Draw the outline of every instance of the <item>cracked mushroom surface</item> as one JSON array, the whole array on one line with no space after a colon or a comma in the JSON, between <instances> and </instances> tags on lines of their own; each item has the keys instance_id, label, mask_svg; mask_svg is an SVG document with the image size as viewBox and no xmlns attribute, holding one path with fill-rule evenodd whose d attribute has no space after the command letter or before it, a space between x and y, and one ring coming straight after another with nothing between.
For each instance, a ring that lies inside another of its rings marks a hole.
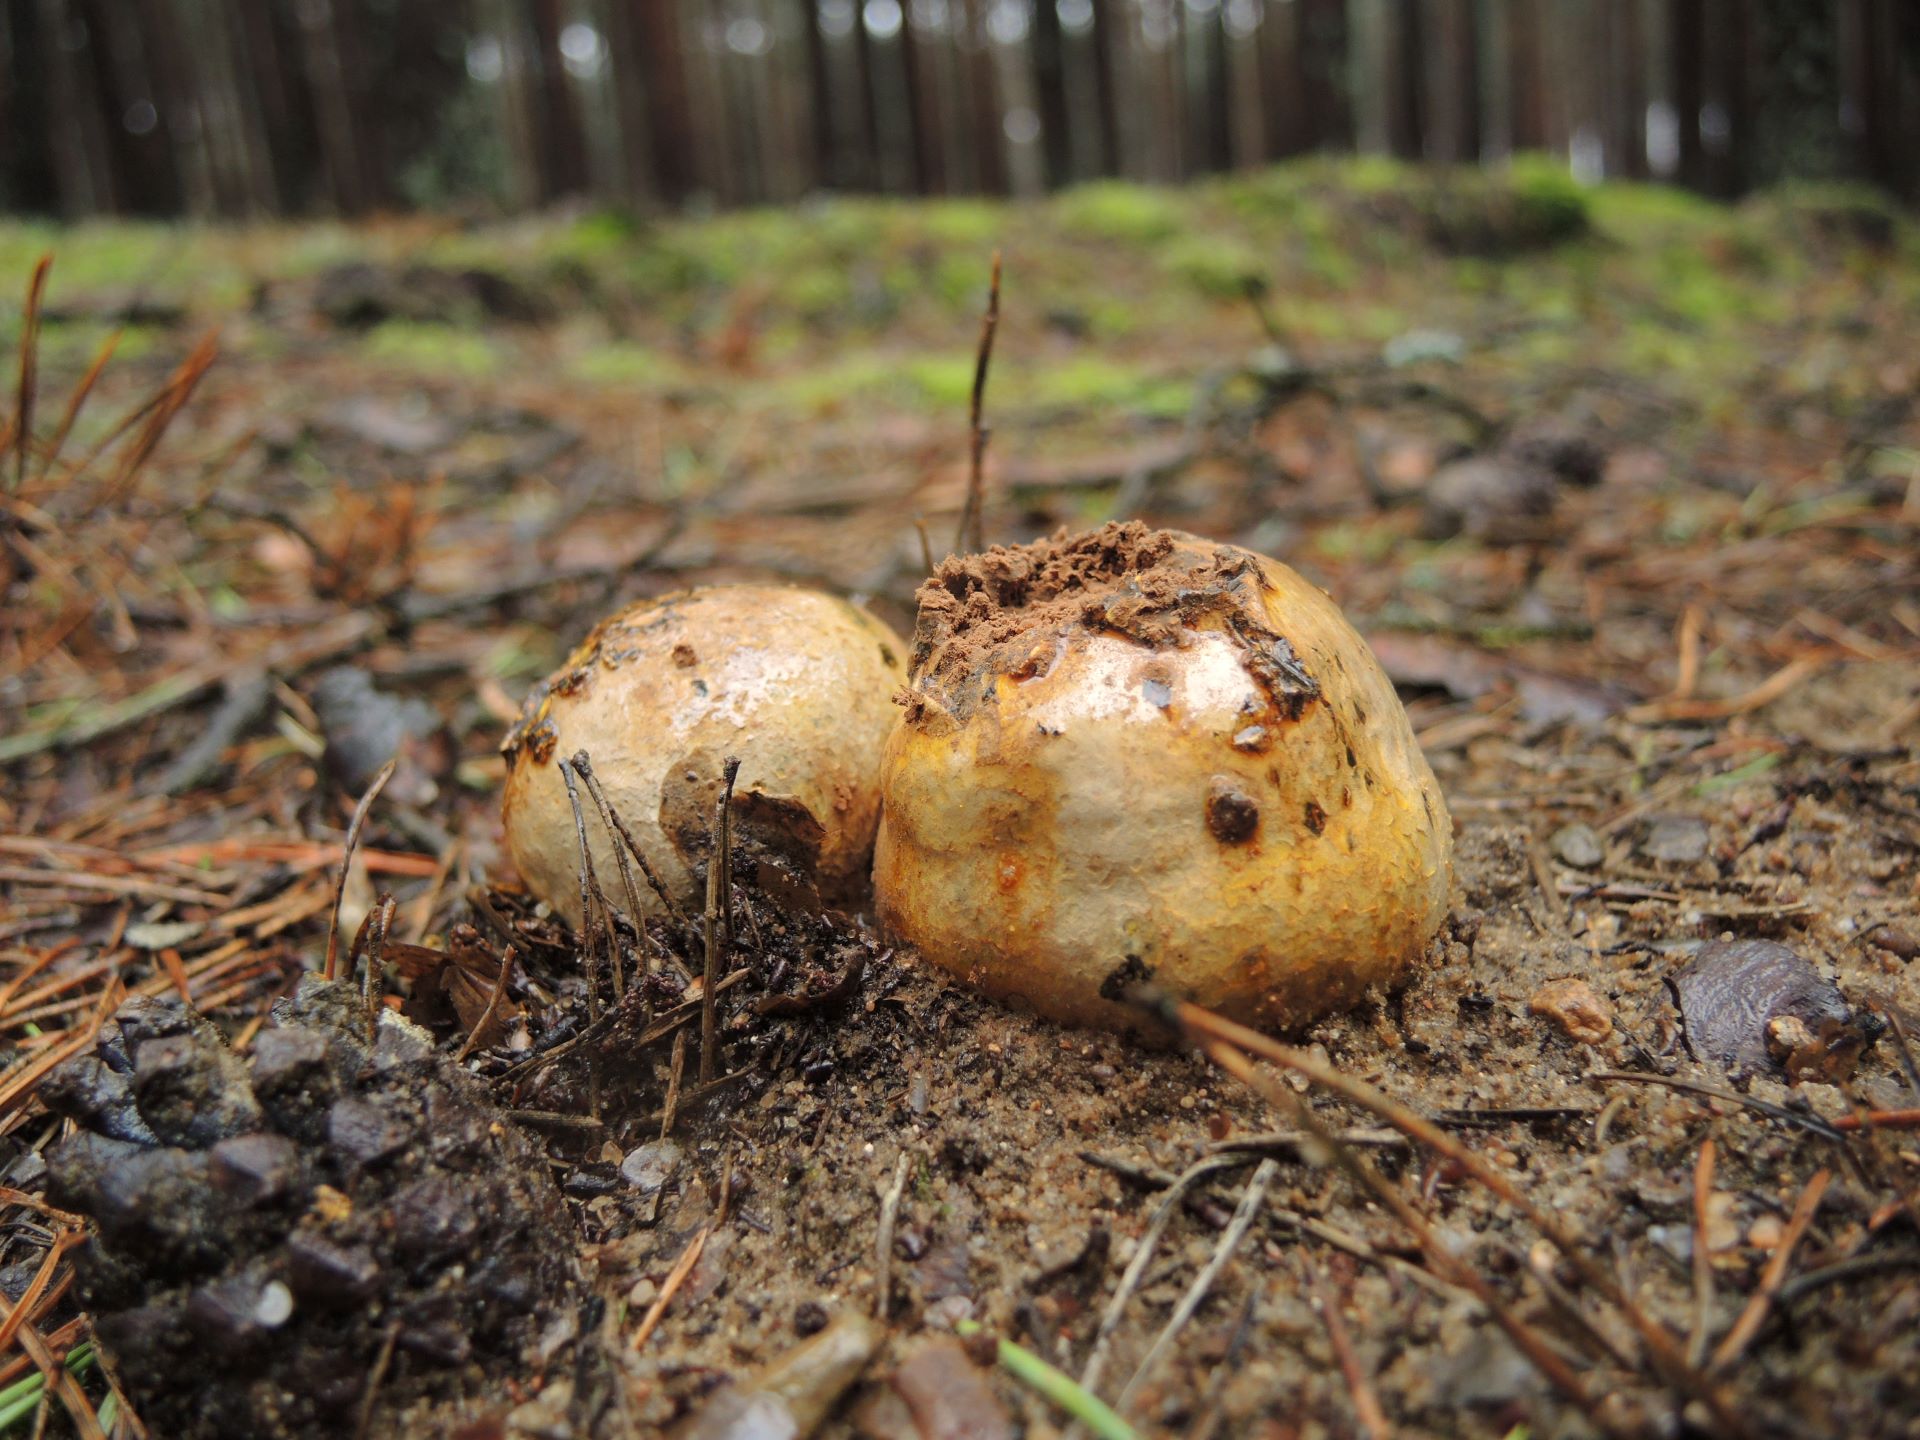
<instances>
[{"instance_id":1,"label":"cracked mushroom surface","mask_svg":"<svg viewBox=\"0 0 1920 1440\"><path fill-rule=\"evenodd\" d=\"M846 599L798 588L738 584L690 590L635 604L602 621L559 670L531 693L502 747L509 763L502 813L509 852L527 885L577 928L581 924L578 837L560 762L584 750L610 804L679 906L696 908L726 757L741 759L732 812L737 842L774 856L829 897L863 890L879 811L878 773L886 736L897 722L892 697L904 678L904 645L886 625ZM614 842L583 786L580 799L595 870L609 896L621 896ZM642 883L638 898L653 914L659 902Z\"/></svg>"},{"instance_id":2,"label":"cracked mushroom surface","mask_svg":"<svg viewBox=\"0 0 1920 1440\"><path fill-rule=\"evenodd\" d=\"M1249 551L1134 523L946 560L922 589L904 718L887 745L873 883L882 922L931 960L986 992L1066 1022L1124 1027L1135 1019L1119 997L1142 980L1264 1028L1291 1031L1400 979L1417 963L1447 913L1452 831L1445 803L1386 674L1331 600L1286 566Z\"/></svg>"}]
</instances>

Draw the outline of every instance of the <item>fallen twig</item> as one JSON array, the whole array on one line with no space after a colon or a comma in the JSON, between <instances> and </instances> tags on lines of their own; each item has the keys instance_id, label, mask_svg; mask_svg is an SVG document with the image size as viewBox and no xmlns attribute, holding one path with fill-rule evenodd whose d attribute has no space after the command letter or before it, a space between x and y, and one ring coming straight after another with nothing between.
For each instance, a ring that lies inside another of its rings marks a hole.
<instances>
[{"instance_id":1,"label":"fallen twig","mask_svg":"<svg viewBox=\"0 0 1920 1440\"><path fill-rule=\"evenodd\" d=\"M402 1326L397 1318L388 1325L366 1381L354 1433L355 1440L365 1440L370 1433L379 1391L390 1367Z\"/></svg>"},{"instance_id":2,"label":"fallen twig","mask_svg":"<svg viewBox=\"0 0 1920 1440\"><path fill-rule=\"evenodd\" d=\"M705 1225L693 1236L663 1283L659 1294L644 1316L633 1337L631 1348L637 1352L643 1348L659 1324L669 1304L685 1282L703 1251L712 1229L712 1225Z\"/></svg>"},{"instance_id":3,"label":"fallen twig","mask_svg":"<svg viewBox=\"0 0 1920 1440\"><path fill-rule=\"evenodd\" d=\"M1722 1372L1730 1369L1758 1333L1775 1298L1781 1291L1792 1255L1814 1218L1831 1178L1831 1171L1822 1167L1807 1183L1796 1202L1793 1212L1763 1273L1761 1282L1733 1326L1714 1350L1709 1366L1709 1371Z\"/></svg>"},{"instance_id":4,"label":"fallen twig","mask_svg":"<svg viewBox=\"0 0 1920 1440\"><path fill-rule=\"evenodd\" d=\"M1587 1287L1617 1309L1627 1319L1668 1381L1705 1404L1719 1428L1728 1435L1745 1435L1749 1429L1716 1384L1689 1364L1675 1338L1634 1303L1615 1278L1589 1256L1562 1222L1533 1202L1509 1179L1452 1136L1366 1082L1348 1075L1304 1052L1191 1004L1156 995L1142 996L1156 1012L1191 1038L1199 1037L1203 1050L1262 1094L1280 1093L1304 1128L1324 1134L1324 1128L1290 1091L1266 1083L1237 1051L1252 1052L1365 1109L1461 1167L1472 1178L1515 1209L1563 1255ZM1474 1291L1529 1359L1592 1414L1593 1406L1585 1387L1558 1356L1539 1343L1538 1337L1516 1323L1478 1277L1461 1267L1432 1237L1424 1220L1352 1150L1335 1144L1334 1153L1343 1165L1372 1188L1417 1236L1424 1236L1429 1255L1453 1273L1446 1276Z\"/></svg>"},{"instance_id":5,"label":"fallen twig","mask_svg":"<svg viewBox=\"0 0 1920 1440\"><path fill-rule=\"evenodd\" d=\"M343 843L340 871L336 884L328 930L322 978L328 981L335 979L339 921L354 850L371 807L394 774L398 757L387 761L376 775L356 806Z\"/></svg>"},{"instance_id":6,"label":"fallen twig","mask_svg":"<svg viewBox=\"0 0 1920 1440\"><path fill-rule=\"evenodd\" d=\"M1259 1211L1274 1176L1278 1173L1278 1162L1264 1158L1249 1181L1234 1214L1206 1267L1197 1275L1117 1399L1116 1410L1124 1416L1137 1393L1195 1313L1245 1237Z\"/></svg>"},{"instance_id":7,"label":"fallen twig","mask_svg":"<svg viewBox=\"0 0 1920 1440\"><path fill-rule=\"evenodd\" d=\"M485 1008L464 1042L454 1056L455 1064L464 1062L490 1025L505 992L515 954L514 948L510 944L504 951L493 989Z\"/></svg>"},{"instance_id":8,"label":"fallen twig","mask_svg":"<svg viewBox=\"0 0 1920 1440\"><path fill-rule=\"evenodd\" d=\"M1697 1095L1738 1107L1744 1107L1782 1122L1797 1126L1826 1139L1837 1141L1843 1139L1843 1129L1858 1128L1857 1117L1847 1117L1831 1122L1817 1116L1801 1113L1723 1088L1682 1078L1635 1071L1592 1071L1585 1078L1595 1081L1618 1081L1650 1084Z\"/></svg>"},{"instance_id":9,"label":"fallen twig","mask_svg":"<svg viewBox=\"0 0 1920 1440\"><path fill-rule=\"evenodd\" d=\"M1342 1296L1328 1294L1325 1286L1316 1281L1311 1288L1311 1305L1321 1320L1349 1391L1361 1431L1372 1440L1388 1440L1391 1430L1375 1390L1364 1370L1340 1309Z\"/></svg>"},{"instance_id":10,"label":"fallen twig","mask_svg":"<svg viewBox=\"0 0 1920 1440\"><path fill-rule=\"evenodd\" d=\"M731 755L724 762L722 792L716 804L714 831L709 852L705 918L705 966L702 995L701 1026L700 1084L708 1084L714 1078L717 1044L715 1003L722 951L731 941L731 856L730 813L732 792L742 762Z\"/></svg>"},{"instance_id":11,"label":"fallen twig","mask_svg":"<svg viewBox=\"0 0 1920 1440\"><path fill-rule=\"evenodd\" d=\"M1705 1360L1711 1314L1713 1285L1709 1230L1709 1216L1716 1151L1715 1141L1710 1137L1702 1143L1694 1171L1693 1188L1694 1227L1692 1253L1692 1268L1694 1312L1687 1348L1687 1357L1690 1365L1699 1366Z\"/></svg>"},{"instance_id":12,"label":"fallen twig","mask_svg":"<svg viewBox=\"0 0 1920 1440\"><path fill-rule=\"evenodd\" d=\"M1098 1324L1092 1346L1079 1378L1080 1387L1090 1392L1097 1389L1113 1334L1123 1315L1129 1300L1142 1281L1160 1237L1189 1189L1207 1176L1248 1164L1247 1155L1210 1156L1197 1161L1173 1180L1156 1209Z\"/></svg>"},{"instance_id":13,"label":"fallen twig","mask_svg":"<svg viewBox=\"0 0 1920 1440\"><path fill-rule=\"evenodd\" d=\"M898 1158L892 1182L882 1196L876 1239L875 1316L882 1324L886 1323L890 1299L891 1259L898 1212L910 1168L911 1152L903 1150Z\"/></svg>"}]
</instances>

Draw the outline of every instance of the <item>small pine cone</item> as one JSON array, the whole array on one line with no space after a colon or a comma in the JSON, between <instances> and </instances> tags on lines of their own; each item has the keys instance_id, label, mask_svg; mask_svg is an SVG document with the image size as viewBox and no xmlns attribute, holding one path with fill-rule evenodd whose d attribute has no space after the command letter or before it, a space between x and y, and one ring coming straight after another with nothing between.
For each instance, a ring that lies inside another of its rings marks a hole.
<instances>
[{"instance_id":1,"label":"small pine cone","mask_svg":"<svg viewBox=\"0 0 1920 1440\"><path fill-rule=\"evenodd\" d=\"M98 1230L76 1255L79 1290L153 1433L184 1437L318 1437L350 1428L389 1330L397 1343L378 1398L383 1413L458 1393L517 1357L574 1286L575 1231L538 1147L502 1118L482 1085L438 1053L424 1031L384 1010L370 1036L363 1003L350 987L308 979L256 1039L251 1057L235 1055L210 1023L176 1002L135 1000L104 1027L95 1053L67 1063L44 1083L45 1102L80 1128L48 1154L50 1199L93 1219Z\"/></svg>"}]
</instances>

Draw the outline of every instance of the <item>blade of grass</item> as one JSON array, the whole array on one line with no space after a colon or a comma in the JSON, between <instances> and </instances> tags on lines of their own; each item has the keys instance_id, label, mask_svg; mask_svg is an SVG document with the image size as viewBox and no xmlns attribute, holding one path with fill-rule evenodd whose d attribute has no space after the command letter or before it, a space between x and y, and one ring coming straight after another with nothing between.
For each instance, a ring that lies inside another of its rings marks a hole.
<instances>
[{"instance_id":1,"label":"blade of grass","mask_svg":"<svg viewBox=\"0 0 1920 1440\"><path fill-rule=\"evenodd\" d=\"M1017 1380L1026 1385L1086 1428L1100 1440L1138 1440L1137 1432L1115 1412L1072 1379L1017 1343L1000 1337L997 1342L997 1357L1002 1367ZM955 1328L963 1336L978 1333L982 1329L977 1322L963 1322Z\"/></svg>"}]
</instances>

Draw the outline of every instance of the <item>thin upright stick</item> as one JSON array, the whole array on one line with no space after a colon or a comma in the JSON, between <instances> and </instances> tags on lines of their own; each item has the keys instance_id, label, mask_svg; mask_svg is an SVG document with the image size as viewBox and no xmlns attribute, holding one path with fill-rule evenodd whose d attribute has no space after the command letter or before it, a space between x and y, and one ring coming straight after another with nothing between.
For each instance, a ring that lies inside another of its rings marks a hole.
<instances>
[{"instance_id":1,"label":"thin upright stick","mask_svg":"<svg viewBox=\"0 0 1920 1440\"><path fill-rule=\"evenodd\" d=\"M730 800L741 762L737 757L727 757L724 764L722 793L716 805L714 832L709 854L705 920L705 966L702 995L701 1028L702 1041L698 1079L703 1086L714 1078L716 1051L716 992L721 966L721 954L731 932L731 877Z\"/></svg>"},{"instance_id":2,"label":"thin upright stick","mask_svg":"<svg viewBox=\"0 0 1920 1440\"><path fill-rule=\"evenodd\" d=\"M454 1058L455 1063L463 1062L469 1055L493 1019L505 991L515 956L515 948L509 944L504 951L493 991L482 1013Z\"/></svg>"},{"instance_id":3,"label":"thin upright stick","mask_svg":"<svg viewBox=\"0 0 1920 1440\"><path fill-rule=\"evenodd\" d=\"M1001 252L996 249L992 258L990 287L987 307L983 315L970 403L970 462L968 488L955 544L962 553L976 553L984 549L984 456L989 434L982 422L984 394L999 315Z\"/></svg>"},{"instance_id":4,"label":"thin upright stick","mask_svg":"<svg viewBox=\"0 0 1920 1440\"><path fill-rule=\"evenodd\" d=\"M619 813L606 798L587 753L583 749L572 757L573 765L603 817L636 863L670 919L676 924L683 924L685 919ZM636 912L636 924L641 919Z\"/></svg>"},{"instance_id":5,"label":"thin upright stick","mask_svg":"<svg viewBox=\"0 0 1920 1440\"><path fill-rule=\"evenodd\" d=\"M590 1018L597 1018L599 1007L599 992L593 964L598 930L596 916L604 916L605 907L598 883L587 837L575 770L570 760L561 760L558 768L567 792L575 825L578 854L581 925ZM610 922L607 926L610 940L612 928Z\"/></svg>"},{"instance_id":6,"label":"thin upright stick","mask_svg":"<svg viewBox=\"0 0 1920 1440\"><path fill-rule=\"evenodd\" d=\"M603 825L607 830L629 908L629 913L636 935L644 939L643 913L628 856L622 848L618 834L614 832L610 808L590 773L590 762L586 751L581 750L572 757L573 768L593 799ZM609 920L608 931L608 947L615 1001L623 1000L625 991L624 967L619 952L617 933Z\"/></svg>"},{"instance_id":7,"label":"thin upright stick","mask_svg":"<svg viewBox=\"0 0 1920 1440\"><path fill-rule=\"evenodd\" d=\"M14 482L16 490L24 485L31 448L32 427L37 378L37 356L40 319L44 290L53 259L50 253L39 258L30 279L23 318L14 441L16 448Z\"/></svg>"},{"instance_id":8,"label":"thin upright stick","mask_svg":"<svg viewBox=\"0 0 1920 1440\"><path fill-rule=\"evenodd\" d=\"M349 824L345 839L340 872L337 881L327 937L323 976L328 982L335 979L339 923L347 879L353 856L369 811L395 772L397 761L397 756L383 765L358 803Z\"/></svg>"}]
</instances>

